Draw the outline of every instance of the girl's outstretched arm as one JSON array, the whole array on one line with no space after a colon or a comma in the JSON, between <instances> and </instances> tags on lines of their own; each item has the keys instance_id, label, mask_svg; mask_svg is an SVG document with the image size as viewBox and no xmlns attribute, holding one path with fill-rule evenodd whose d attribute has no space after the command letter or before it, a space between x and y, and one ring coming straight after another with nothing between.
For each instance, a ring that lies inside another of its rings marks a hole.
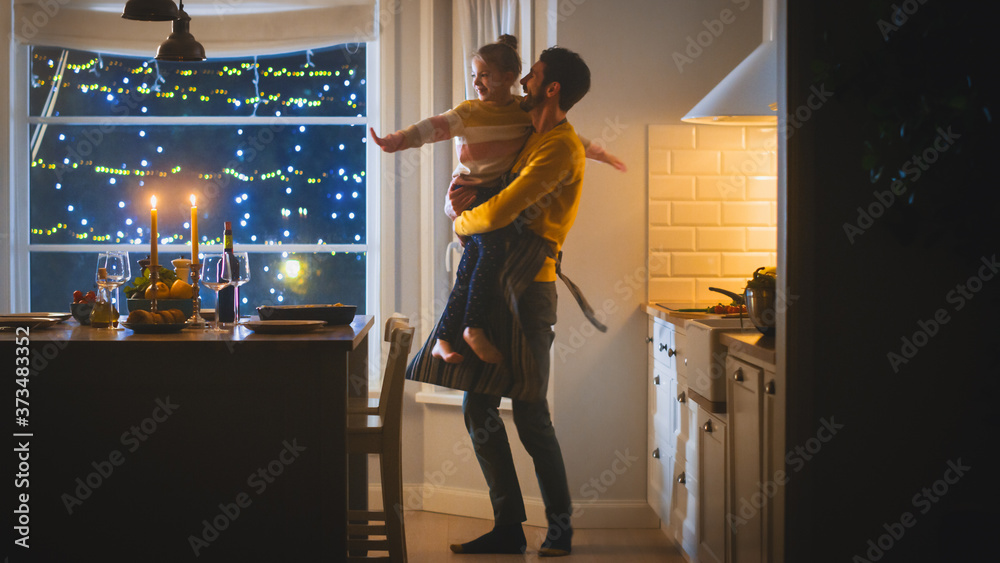
<instances>
[{"instance_id":1,"label":"girl's outstretched arm","mask_svg":"<svg viewBox=\"0 0 1000 563\"><path fill-rule=\"evenodd\" d=\"M371 135L375 143L386 153L391 153L408 148L407 145L405 136L400 132L392 133L381 138L376 134L373 128L370 128Z\"/></svg>"}]
</instances>

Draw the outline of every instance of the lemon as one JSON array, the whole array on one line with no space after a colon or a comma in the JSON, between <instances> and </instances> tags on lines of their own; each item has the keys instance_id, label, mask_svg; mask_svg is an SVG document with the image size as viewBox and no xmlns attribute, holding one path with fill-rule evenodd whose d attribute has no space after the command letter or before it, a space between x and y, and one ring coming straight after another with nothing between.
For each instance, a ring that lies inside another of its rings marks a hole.
<instances>
[{"instance_id":1,"label":"lemon","mask_svg":"<svg viewBox=\"0 0 1000 563\"><path fill-rule=\"evenodd\" d=\"M157 282L156 286L157 296L158 299L164 299L169 297L169 288L165 283L161 282ZM147 289L145 293L145 299L153 299L153 287L151 284Z\"/></svg>"},{"instance_id":2,"label":"lemon","mask_svg":"<svg viewBox=\"0 0 1000 563\"><path fill-rule=\"evenodd\" d=\"M192 286L182 280L179 279L174 281L169 290L169 297L173 299L188 299L192 298Z\"/></svg>"}]
</instances>

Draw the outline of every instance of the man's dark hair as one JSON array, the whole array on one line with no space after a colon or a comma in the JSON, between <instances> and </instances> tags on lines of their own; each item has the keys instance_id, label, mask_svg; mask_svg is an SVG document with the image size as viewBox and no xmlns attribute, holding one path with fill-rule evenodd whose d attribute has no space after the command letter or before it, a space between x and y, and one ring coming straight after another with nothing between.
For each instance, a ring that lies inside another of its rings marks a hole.
<instances>
[{"instance_id":1,"label":"man's dark hair","mask_svg":"<svg viewBox=\"0 0 1000 563\"><path fill-rule=\"evenodd\" d=\"M559 47L551 47L541 53L539 60L545 64L542 88L553 82L558 82L560 86L560 97L559 106L562 111L566 112L571 108L590 90L590 69L578 54L567 49Z\"/></svg>"}]
</instances>

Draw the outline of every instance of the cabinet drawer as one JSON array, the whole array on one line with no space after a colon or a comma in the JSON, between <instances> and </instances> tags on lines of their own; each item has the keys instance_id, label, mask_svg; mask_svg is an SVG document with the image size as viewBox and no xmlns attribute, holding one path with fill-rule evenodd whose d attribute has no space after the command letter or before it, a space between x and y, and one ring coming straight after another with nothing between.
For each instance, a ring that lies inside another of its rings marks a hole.
<instances>
[{"instance_id":1,"label":"cabinet drawer","mask_svg":"<svg viewBox=\"0 0 1000 563\"><path fill-rule=\"evenodd\" d=\"M650 440L651 444L647 465L648 475L646 490L646 500L663 522L668 522L670 518L671 496L673 492L674 457L667 450L667 440L658 437Z\"/></svg>"},{"instance_id":2,"label":"cabinet drawer","mask_svg":"<svg viewBox=\"0 0 1000 563\"><path fill-rule=\"evenodd\" d=\"M654 359L660 362L669 369L675 369L675 359L676 351L674 348L674 326L659 319L654 319L653 323L652 338L651 346Z\"/></svg>"},{"instance_id":3,"label":"cabinet drawer","mask_svg":"<svg viewBox=\"0 0 1000 563\"><path fill-rule=\"evenodd\" d=\"M673 336L673 347L675 351L675 368L679 376L684 376L687 372L687 354L686 337L685 333L679 330L675 330Z\"/></svg>"}]
</instances>

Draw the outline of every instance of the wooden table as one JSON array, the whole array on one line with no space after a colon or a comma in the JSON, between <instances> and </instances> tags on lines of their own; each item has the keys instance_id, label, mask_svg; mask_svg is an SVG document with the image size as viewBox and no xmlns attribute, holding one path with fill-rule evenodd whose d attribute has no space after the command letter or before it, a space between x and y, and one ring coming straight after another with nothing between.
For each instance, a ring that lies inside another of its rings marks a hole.
<instances>
[{"instance_id":1,"label":"wooden table","mask_svg":"<svg viewBox=\"0 0 1000 563\"><path fill-rule=\"evenodd\" d=\"M27 427L8 422L12 474L25 442L29 477L7 497L3 509L7 531L12 529L19 494L29 494L30 549L4 549L14 561L338 561L346 551L345 525L348 473L367 483L366 459L346 460L345 410L348 397L368 395L368 333L374 322L371 316L356 316L352 324L292 335L257 335L242 327L224 334L187 330L176 334L148 335L97 330L70 322L47 329L32 329L29 347L33 369L27 383ZM16 334L0 331L0 363L8 380L8 405L15 401ZM351 508L365 508L366 489L351 493Z\"/></svg>"}]
</instances>

